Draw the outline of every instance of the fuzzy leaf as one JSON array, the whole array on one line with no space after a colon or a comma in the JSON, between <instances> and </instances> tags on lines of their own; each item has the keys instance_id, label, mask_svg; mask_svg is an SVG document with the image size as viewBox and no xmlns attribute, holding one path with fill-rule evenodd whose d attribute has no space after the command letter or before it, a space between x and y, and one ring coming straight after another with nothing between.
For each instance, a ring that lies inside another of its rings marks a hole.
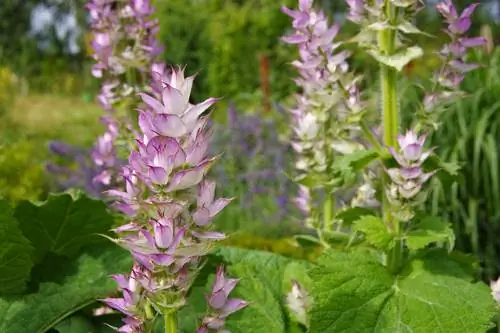
<instances>
[{"instance_id":1,"label":"fuzzy leaf","mask_svg":"<svg viewBox=\"0 0 500 333\"><path fill-rule=\"evenodd\" d=\"M374 49L368 50L368 53L374 57L377 61L389 67L396 69L397 71L401 71L407 64L423 55L423 49L417 46L411 46L392 55L385 55Z\"/></svg>"},{"instance_id":2,"label":"fuzzy leaf","mask_svg":"<svg viewBox=\"0 0 500 333\"><path fill-rule=\"evenodd\" d=\"M413 230L406 235L406 244L410 250L416 250L424 248L433 243L447 243L448 252L452 250L454 246L455 236L450 224L450 223L445 222L438 217L432 216L427 216L417 223Z\"/></svg>"},{"instance_id":3,"label":"fuzzy leaf","mask_svg":"<svg viewBox=\"0 0 500 333\"><path fill-rule=\"evenodd\" d=\"M73 197L69 194L50 195L47 201L37 204L27 201L22 202L16 207L15 216L19 221L22 232L32 243L36 250L35 261L40 262L50 252L60 255L71 257L77 255L80 249L84 246L100 240L98 233L105 233L111 228L112 218L103 202L98 200L92 199L82 194Z\"/></svg>"},{"instance_id":4,"label":"fuzzy leaf","mask_svg":"<svg viewBox=\"0 0 500 333\"><path fill-rule=\"evenodd\" d=\"M495 305L488 288L484 283L471 283L466 272L441 251L428 253L411 261L398 276L394 276L374 258L364 253L345 253L327 252L319 260L319 266L312 269L310 275L313 282L312 295L314 302L310 315L310 333L337 333L341 332L374 333L396 332L403 333L483 333L492 327L490 320L495 313Z\"/></svg>"},{"instance_id":5,"label":"fuzzy leaf","mask_svg":"<svg viewBox=\"0 0 500 333\"><path fill-rule=\"evenodd\" d=\"M343 225L347 225L357 220L362 216L367 215L373 215L376 211L373 209L362 207L346 207L337 212L336 217L334 218L342 220L343 224Z\"/></svg>"},{"instance_id":6,"label":"fuzzy leaf","mask_svg":"<svg viewBox=\"0 0 500 333\"><path fill-rule=\"evenodd\" d=\"M110 279L109 275L129 271L132 265L129 253L115 246L94 248L91 252L82 254L72 264L59 267L50 267L60 275L58 281L46 281L41 283L37 292L19 297L0 298L0 332L19 333L43 333L56 325L68 316L98 299L106 297L116 291L116 283Z\"/></svg>"},{"instance_id":7,"label":"fuzzy leaf","mask_svg":"<svg viewBox=\"0 0 500 333\"><path fill-rule=\"evenodd\" d=\"M244 299L250 302L248 307L228 317L227 326L228 330L233 333L282 333L286 331L286 315L282 302L284 294L283 287L284 274L290 259L270 253L259 251L230 248L223 248L214 254L226 263L227 274L241 279L231 297Z\"/></svg>"},{"instance_id":8,"label":"fuzzy leaf","mask_svg":"<svg viewBox=\"0 0 500 333\"><path fill-rule=\"evenodd\" d=\"M377 248L385 250L389 249L393 247L393 242L394 238L388 231L386 226L382 220L378 217L370 215L366 215L368 216L363 216L358 220L353 223L354 229L363 233L367 242Z\"/></svg>"},{"instance_id":9,"label":"fuzzy leaf","mask_svg":"<svg viewBox=\"0 0 500 333\"><path fill-rule=\"evenodd\" d=\"M295 281L299 282L306 290L310 290L312 286L312 282L310 278L307 274L308 270L312 269L313 265L312 263L305 261L292 261L287 264L284 271L283 286L283 290L286 295L292 288L292 282Z\"/></svg>"},{"instance_id":10,"label":"fuzzy leaf","mask_svg":"<svg viewBox=\"0 0 500 333\"><path fill-rule=\"evenodd\" d=\"M335 161L333 167L341 169L346 168L351 168L355 171L362 170L379 156L376 150L357 150L351 154L343 155L339 156Z\"/></svg>"},{"instance_id":11,"label":"fuzzy leaf","mask_svg":"<svg viewBox=\"0 0 500 333\"><path fill-rule=\"evenodd\" d=\"M357 150L350 154L338 156L333 163L332 168L335 174L334 178L337 180L336 184L331 188L335 188L345 186L351 184L356 181L357 173L362 170L379 156L375 150Z\"/></svg>"},{"instance_id":12,"label":"fuzzy leaf","mask_svg":"<svg viewBox=\"0 0 500 333\"><path fill-rule=\"evenodd\" d=\"M12 208L4 201L0 201L0 294L19 293L23 291L30 276L30 272L34 264L32 258L33 252L33 248L29 241L22 235L17 222L13 216Z\"/></svg>"}]
</instances>

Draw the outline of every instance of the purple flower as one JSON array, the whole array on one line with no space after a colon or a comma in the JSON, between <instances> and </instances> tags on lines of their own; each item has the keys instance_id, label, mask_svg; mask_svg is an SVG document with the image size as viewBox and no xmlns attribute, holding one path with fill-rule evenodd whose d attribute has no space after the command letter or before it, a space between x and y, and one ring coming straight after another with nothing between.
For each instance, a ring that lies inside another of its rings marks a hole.
<instances>
[{"instance_id":1,"label":"purple flower","mask_svg":"<svg viewBox=\"0 0 500 333\"><path fill-rule=\"evenodd\" d=\"M429 156L433 150L424 150L425 136L418 136L414 131L409 131L404 135L398 136L398 141L399 147L398 151L391 147L389 149L393 157L398 164L398 167L387 169L386 171L389 177L392 182L387 192L387 196L392 203L399 207L406 206L407 208L419 204L421 200L416 196L425 194L422 190L424 185L435 173L435 171L429 172L424 172L422 165ZM398 217L404 220L411 218L412 213L406 208L406 214Z\"/></svg>"},{"instance_id":2,"label":"purple flower","mask_svg":"<svg viewBox=\"0 0 500 333\"><path fill-rule=\"evenodd\" d=\"M425 110L430 111L437 105L441 103L446 102L457 95L459 86L463 80L466 73L479 67L477 64L466 63L464 57L468 49L481 46L487 41L482 37L467 37L465 36L471 25L471 17L476 8L479 6L479 3L472 4L465 8L459 16L455 6L451 0L445 0L435 6L444 18L447 24L445 31L451 39L450 43L443 46L439 53L443 63L443 65L435 79L441 90L435 90L427 94L424 99L424 104Z\"/></svg>"},{"instance_id":3,"label":"purple flower","mask_svg":"<svg viewBox=\"0 0 500 333\"><path fill-rule=\"evenodd\" d=\"M208 314L203 319L201 327L198 329L197 333L214 331L221 332L225 324L225 320L229 315L242 309L248 305L248 302L240 299L231 299L227 297L236 286L239 281L238 279L229 279L224 276L224 267L220 265L217 269L215 281L210 295L207 296L207 300L209 307Z\"/></svg>"},{"instance_id":4,"label":"purple flower","mask_svg":"<svg viewBox=\"0 0 500 333\"><path fill-rule=\"evenodd\" d=\"M356 23L361 23L365 15L366 11L366 5L364 0L346 0L346 2L349 7L348 19Z\"/></svg>"}]
</instances>

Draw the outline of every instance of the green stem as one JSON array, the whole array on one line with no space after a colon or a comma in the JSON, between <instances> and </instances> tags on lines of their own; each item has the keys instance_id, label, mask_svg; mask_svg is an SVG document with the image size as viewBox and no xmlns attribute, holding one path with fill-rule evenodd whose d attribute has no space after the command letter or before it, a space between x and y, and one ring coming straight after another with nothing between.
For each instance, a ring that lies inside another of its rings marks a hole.
<instances>
[{"instance_id":1,"label":"green stem","mask_svg":"<svg viewBox=\"0 0 500 333\"><path fill-rule=\"evenodd\" d=\"M399 108L397 90L397 73L395 69L381 64L382 109L383 127L384 134L383 137L384 145L390 147L395 147L397 144L397 138L399 131ZM383 209L384 222L392 231L395 236L395 244L394 248L388 255L388 265L391 271L397 271L400 265L402 258L402 253L401 230L399 222L393 217L390 204L386 198L384 198ZM386 55L390 55L395 52L396 44L396 32L392 29L386 29L379 32L378 40L380 51ZM390 0L385 0L385 12L390 23L394 23L397 18L397 8L392 5ZM383 183L388 183L387 176ZM384 188L388 187L384 184Z\"/></svg>"},{"instance_id":2,"label":"green stem","mask_svg":"<svg viewBox=\"0 0 500 333\"><path fill-rule=\"evenodd\" d=\"M324 222L323 224L323 228L327 230L331 230L332 224L332 223L334 216L335 200L332 194L328 191L327 192L328 196L324 203L323 210L323 218Z\"/></svg>"},{"instance_id":3,"label":"green stem","mask_svg":"<svg viewBox=\"0 0 500 333\"><path fill-rule=\"evenodd\" d=\"M177 311L169 311L164 314L165 332L166 333L178 333Z\"/></svg>"}]
</instances>

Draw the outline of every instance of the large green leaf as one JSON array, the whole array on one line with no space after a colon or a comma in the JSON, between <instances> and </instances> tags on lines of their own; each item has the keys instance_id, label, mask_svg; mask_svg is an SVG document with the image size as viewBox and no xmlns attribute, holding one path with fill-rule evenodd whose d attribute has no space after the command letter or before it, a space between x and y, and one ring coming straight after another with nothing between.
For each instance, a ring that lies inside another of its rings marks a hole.
<instances>
[{"instance_id":1,"label":"large green leaf","mask_svg":"<svg viewBox=\"0 0 500 333\"><path fill-rule=\"evenodd\" d=\"M65 319L53 328L59 333L97 333L98 330L89 319L83 316L78 315L74 315Z\"/></svg>"},{"instance_id":2,"label":"large green leaf","mask_svg":"<svg viewBox=\"0 0 500 333\"><path fill-rule=\"evenodd\" d=\"M31 269L33 266L32 256L33 248L27 239L24 237L19 229L17 221L12 217L13 213L9 205L5 201L0 201L0 294L11 293L18 293L22 292L29 278Z\"/></svg>"},{"instance_id":3,"label":"large green leaf","mask_svg":"<svg viewBox=\"0 0 500 333\"><path fill-rule=\"evenodd\" d=\"M311 277L314 282L312 292L314 303L310 316L310 333L339 333L343 332L372 333L398 332L403 333L483 333L491 327L491 319L495 312L495 306L488 287L482 283L471 283L461 266L450 259L444 251L438 252L434 251L411 261L399 276L394 276L373 258L362 253L342 253L328 252L323 255L319 266L311 270Z\"/></svg>"},{"instance_id":4,"label":"large green leaf","mask_svg":"<svg viewBox=\"0 0 500 333\"><path fill-rule=\"evenodd\" d=\"M0 298L0 332L19 333L43 333L71 314L98 299L108 296L116 290L116 284L109 278L110 274L128 271L131 267L131 260L129 254L120 248L112 246L94 248L91 252L85 253L76 259L72 265L57 267L60 275L67 274L60 282L47 281L41 283L37 292L19 297L8 297Z\"/></svg>"},{"instance_id":5,"label":"large green leaf","mask_svg":"<svg viewBox=\"0 0 500 333\"><path fill-rule=\"evenodd\" d=\"M285 270L291 260L281 256L266 252L231 248L225 248L217 251L215 255L225 263L228 275L241 278L240 282L231 297L242 298L250 302L248 307L230 316L227 322L228 329L233 333L281 333L286 332L287 322L286 313L282 302L284 297L283 282Z\"/></svg>"},{"instance_id":6,"label":"large green leaf","mask_svg":"<svg viewBox=\"0 0 500 333\"><path fill-rule=\"evenodd\" d=\"M37 204L27 201L22 202L16 207L15 215L20 223L20 227L24 235L29 239L36 249L34 261L39 262L50 252L69 257L77 255L80 249L84 246L99 240L98 233L106 233L112 225L112 218L103 202L98 200L92 199L80 193L74 198L69 194L64 194L50 195L47 201Z\"/></svg>"}]
</instances>

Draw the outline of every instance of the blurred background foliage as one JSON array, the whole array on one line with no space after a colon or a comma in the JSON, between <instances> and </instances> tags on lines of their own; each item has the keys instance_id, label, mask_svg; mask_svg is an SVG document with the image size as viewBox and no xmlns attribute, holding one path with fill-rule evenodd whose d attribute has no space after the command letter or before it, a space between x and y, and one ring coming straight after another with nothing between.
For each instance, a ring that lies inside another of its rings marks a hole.
<instances>
[{"instance_id":1,"label":"blurred background foliage","mask_svg":"<svg viewBox=\"0 0 500 333\"><path fill-rule=\"evenodd\" d=\"M189 73L198 73L194 95L195 101L211 96L224 97L215 111L215 125L214 151L224 151L224 157L212 173L220 184L220 193L236 199L219 217L217 222L221 228L233 233L230 245L264 249L292 256L307 257L290 239L291 235L301 229L300 217L290 202L296 189L286 175L293 163L293 155L287 142L289 120L283 108L293 102L295 87L292 79L296 74L289 64L297 55L292 48L284 46L278 39L290 29L290 19L279 11L281 4L293 6L296 0L156 0L157 16L160 22L160 38L166 47L163 60L173 64L187 65ZM52 158L47 149L48 141L58 139L88 148L102 129L98 119L102 113L94 98L100 84L90 76L91 50L84 0L1 0L0 6L0 195L12 201L42 198L53 188L52 179L45 173L44 162ZM432 137L432 145L443 158L462 163L462 175L452 187L438 186L430 199L429 207L453 222L457 236L457 246L481 259L486 280L500 275L500 175L500 103L500 49L491 50L500 37L500 1L482 1L482 11L475 16L472 34L490 35L490 47L470 54L484 65L466 78L463 88L469 95L451 105L442 119L443 125L439 133ZM407 76L419 81L430 76L437 65L436 58L430 54L408 66L401 84L401 105L407 117L411 115L422 93L417 86L408 84ZM443 44L442 23L431 6L418 17L418 23L436 38L421 37L417 42L429 51ZM351 65L365 76L365 88L372 94L377 93L376 65L364 52L355 52ZM356 27L344 21L345 3L339 0L316 0L335 21L343 24L342 34L349 37L356 33ZM475 1L454 0L460 8Z\"/></svg>"}]
</instances>

